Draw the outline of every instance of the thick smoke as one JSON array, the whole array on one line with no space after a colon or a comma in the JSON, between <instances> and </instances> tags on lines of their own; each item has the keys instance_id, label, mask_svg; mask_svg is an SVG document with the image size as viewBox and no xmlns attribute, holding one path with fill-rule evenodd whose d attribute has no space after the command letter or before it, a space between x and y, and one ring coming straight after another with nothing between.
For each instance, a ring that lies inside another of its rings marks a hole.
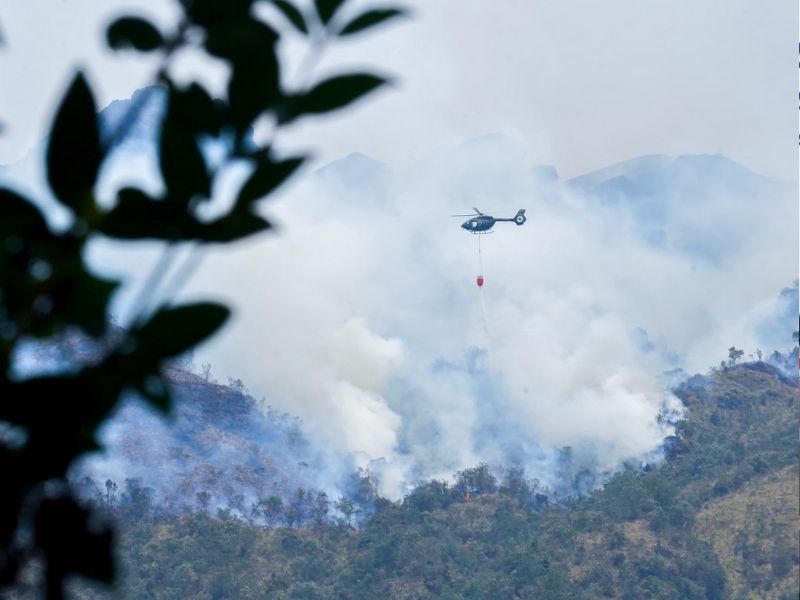
<instances>
[{"instance_id":1,"label":"thick smoke","mask_svg":"<svg viewBox=\"0 0 800 600\"><path fill-rule=\"evenodd\" d=\"M590 487L623 465L658 460L662 441L683 409L667 389L676 370L703 371L725 358L732 344L750 353L789 346L798 306L778 294L797 277L797 209L795 188L756 175L722 156L641 157L571 181L561 181L552 167L531 165L524 141L493 135L440 149L418 164L401 169L355 154L308 174L266 207L279 226L278 233L209 255L184 296L220 294L238 309L233 324L195 358L197 362L211 361L216 373L239 378L276 409L300 416L312 445L349 465L368 468L379 476L382 493L396 498L422 478L449 477L454 471L480 463L524 466L528 475L556 488L570 487L564 471L587 473ZM469 212L472 206L494 216L512 216L520 207L527 210L528 224L498 223L493 234L482 237L485 315L474 279L479 273L478 238L461 230L451 214ZM141 264L156 254L151 246L134 253L99 241L90 257L98 269L142 278ZM107 190L133 175L152 171L145 144L140 140L120 148L104 179ZM121 315L129 310L130 291L116 302Z\"/></svg>"},{"instance_id":2,"label":"thick smoke","mask_svg":"<svg viewBox=\"0 0 800 600\"><path fill-rule=\"evenodd\" d=\"M216 364L239 375L281 409L300 415L315 441L337 452L354 454L382 476L383 492L395 496L419 478L441 477L481 461L526 466L528 474L558 488L560 450L569 445L577 469L590 469L596 481L623 464L653 460L681 405L667 390L669 370L703 371L725 357L733 344L750 352L788 347L794 319L767 332L763 324L778 309L780 291L796 277L797 209L792 188L758 176L720 156L646 157L570 182L559 182L551 169L530 166L523 142L494 135L441 150L408 170L400 170L356 154L314 172L271 209L283 227L280 234L208 262L201 283L227 290L239 309L238 320L209 352ZM464 232L449 215L473 208L504 217L526 207L529 220L524 227L498 223L493 234L482 238L488 334L484 329L475 277L478 273L477 238Z\"/></svg>"}]
</instances>

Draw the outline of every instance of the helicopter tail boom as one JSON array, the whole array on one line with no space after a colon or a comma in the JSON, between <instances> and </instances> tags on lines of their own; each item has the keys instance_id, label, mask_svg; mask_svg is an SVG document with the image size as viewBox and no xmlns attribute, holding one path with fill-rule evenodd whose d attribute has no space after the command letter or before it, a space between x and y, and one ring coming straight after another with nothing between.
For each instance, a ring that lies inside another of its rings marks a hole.
<instances>
[{"instance_id":1,"label":"helicopter tail boom","mask_svg":"<svg viewBox=\"0 0 800 600\"><path fill-rule=\"evenodd\" d=\"M500 221L513 222L519 226L524 224L527 220L525 215L526 209L520 209L513 218L495 218L495 221Z\"/></svg>"}]
</instances>

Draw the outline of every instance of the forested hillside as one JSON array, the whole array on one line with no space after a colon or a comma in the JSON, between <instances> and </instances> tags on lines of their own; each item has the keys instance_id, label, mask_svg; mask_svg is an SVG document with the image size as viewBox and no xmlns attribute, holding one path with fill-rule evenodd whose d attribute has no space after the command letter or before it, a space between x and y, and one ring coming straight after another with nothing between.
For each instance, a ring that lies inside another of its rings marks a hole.
<instances>
[{"instance_id":1,"label":"forested hillside","mask_svg":"<svg viewBox=\"0 0 800 600\"><path fill-rule=\"evenodd\" d=\"M179 514L162 509L148 491L129 487L109 509L121 525L120 557L123 579L113 598L284 598L311 599L382 598L670 598L797 598L798 589L798 381L759 361L690 378L675 391L688 410L674 437L667 440L665 462L656 467L618 473L602 489L582 498L556 498L512 467L497 479L485 464L458 473L452 484L431 480L397 503L377 498L368 480L362 482L358 503L339 502L336 512L324 495L303 495L288 502L254 504L241 513L228 507L215 510L206 504ZM107 591L77 582L72 589L78 598L107 598ZM352 513L369 502L375 513L360 528L353 525ZM32 597L33 590L18 590L14 597Z\"/></svg>"}]
</instances>

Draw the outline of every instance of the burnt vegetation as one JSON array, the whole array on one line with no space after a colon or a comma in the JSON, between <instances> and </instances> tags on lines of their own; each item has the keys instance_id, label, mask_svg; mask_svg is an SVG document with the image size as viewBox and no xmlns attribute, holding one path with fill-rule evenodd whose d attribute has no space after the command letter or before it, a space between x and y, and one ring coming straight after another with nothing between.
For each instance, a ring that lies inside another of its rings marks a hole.
<instances>
[{"instance_id":1,"label":"burnt vegetation","mask_svg":"<svg viewBox=\"0 0 800 600\"><path fill-rule=\"evenodd\" d=\"M113 598L249 597L338 599L387 597L392 598L796 598L798 573L796 488L797 484L798 380L763 362L739 364L689 379L675 391L688 410L674 437L666 441L666 459L658 465L617 473L604 487L584 496L560 497L527 477L521 468L509 468L499 474L484 464L455 473L452 482L425 481L397 503L379 497L369 473L356 473L346 495L334 501L318 490L299 488L284 496L270 496L243 504L246 488L227 497L200 492L196 503L177 512L160 505L153 492L132 481L95 487L94 506L120 523L119 560L123 581ZM71 589L77 598L106 598L107 591L78 584Z\"/></svg>"}]
</instances>

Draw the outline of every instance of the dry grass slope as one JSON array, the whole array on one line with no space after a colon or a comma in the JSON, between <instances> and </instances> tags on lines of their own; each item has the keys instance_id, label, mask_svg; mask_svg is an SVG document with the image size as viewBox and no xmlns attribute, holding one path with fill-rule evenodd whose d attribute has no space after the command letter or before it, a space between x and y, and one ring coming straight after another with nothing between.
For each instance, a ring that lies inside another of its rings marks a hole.
<instances>
[{"instance_id":1,"label":"dry grass slope","mask_svg":"<svg viewBox=\"0 0 800 600\"><path fill-rule=\"evenodd\" d=\"M798 496L800 484L798 465L794 465L752 481L739 490L708 502L697 514L696 533L702 539L711 543L725 571L728 589L732 598L763 599L768 600L793 597L797 590L800 573L797 558L800 511ZM794 556L786 552L794 548Z\"/></svg>"}]
</instances>

